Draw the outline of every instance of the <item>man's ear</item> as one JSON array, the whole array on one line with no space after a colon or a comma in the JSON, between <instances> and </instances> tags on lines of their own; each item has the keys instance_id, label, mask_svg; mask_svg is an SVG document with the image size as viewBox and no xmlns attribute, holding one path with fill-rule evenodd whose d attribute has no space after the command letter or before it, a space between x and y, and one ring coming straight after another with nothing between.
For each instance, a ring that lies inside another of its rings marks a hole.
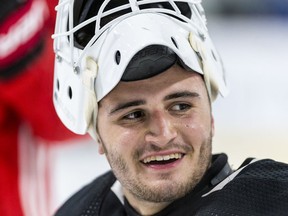
<instances>
[{"instance_id":1,"label":"man's ear","mask_svg":"<svg viewBox=\"0 0 288 216\"><path fill-rule=\"evenodd\" d=\"M98 153L101 154L105 154L105 146L104 148L103 143L100 137L99 138L99 133L97 137L98 147Z\"/></svg>"}]
</instances>

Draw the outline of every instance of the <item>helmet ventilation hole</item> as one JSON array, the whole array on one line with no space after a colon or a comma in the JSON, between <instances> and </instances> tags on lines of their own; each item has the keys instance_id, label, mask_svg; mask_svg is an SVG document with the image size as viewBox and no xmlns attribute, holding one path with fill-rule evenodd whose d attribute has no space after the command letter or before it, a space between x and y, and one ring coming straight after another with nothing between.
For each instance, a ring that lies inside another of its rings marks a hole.
<instances>
[{"instance_id":1,"label":"helmet ventilation hole","mask_svg":"<svg viewBox=\"0 0 288 216\"><path fill-rule=\"evenodd\" d=\"M60 83L58 78L56 82L56 87L59 92L60 89Z\"/></svg>"},{"instance_id":2,"label":"helmet ventilation hole","mask_svg":"<svg viewBox=\"0 0 288 216\"><path fill-rule=\"evenodd\" d=\"M72 98L72 89L69 85L68 90L68 96L71 100Z\"/></svg>"},{"instance_id":3,"label":"helmet ventilation hole","mask_svg":"<svg viewBox=\"0 0 288 216\"><path fill-rule=\"evenodd\" d=\"M121 60L121 54L119 50L117 50L117 52L115 54L115 60L117 65L119 65Z\"/></svg>"},{"instance_id":4,"label":"helmet ventilation hole","mask_svg":"<svg viewBox=\"0 0 288 216\"><path fill-rule=\"evenodd\" d=\"M171 36L171 40L176 48L178 49L178 46L174 38L172 37Z\"/></svg>"}]
</instances>

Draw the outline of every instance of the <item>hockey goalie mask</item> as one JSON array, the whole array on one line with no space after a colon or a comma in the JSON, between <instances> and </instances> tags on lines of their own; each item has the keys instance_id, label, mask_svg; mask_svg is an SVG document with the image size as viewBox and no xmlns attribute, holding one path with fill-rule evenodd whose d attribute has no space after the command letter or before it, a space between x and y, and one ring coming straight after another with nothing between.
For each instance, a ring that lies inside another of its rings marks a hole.
<instances>
[{"instance_id":1,"label":"hockey goalie mask","mask_svg":"<svg viewBox=\"0 0 288 216\"><path fill-rule=\"evenodd\" d=\"M223 67L220 58L211 41L206 28L206 20L200 0L104 0L61 0L56 8L57 12L56 28L54 36L55 66L53 100L57 113L64 124L72 131L79 134L85 134L89 129L93 138L96 132L97 103L115 87L120 80L127 81L143 79L152 75L146 76L145 71L156 73L150 66L146 68L145 62L141 67L145 70L134 70L131 64L141 57L141 50L146 49L151 52L152 59L156 49L156 56L160 53L163 63L159 70L165 70L165 66L173 63L177 59L185 69L200 73L204 78L209 96L212 102L219 93L224 97L227 92Z\"/></svg>"}]
</instances>

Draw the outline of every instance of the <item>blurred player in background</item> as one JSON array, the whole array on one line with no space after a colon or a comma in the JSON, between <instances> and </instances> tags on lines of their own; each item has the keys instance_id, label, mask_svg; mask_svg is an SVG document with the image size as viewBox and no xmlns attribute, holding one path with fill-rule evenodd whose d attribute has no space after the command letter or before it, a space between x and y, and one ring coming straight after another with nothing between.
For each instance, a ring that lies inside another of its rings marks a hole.
<instances>
[{"instance_id":1,"label":"blurred player in background","mask_svg":"<svg viewBox=\"0 0 288 216\"><path fill-rule=\"evenodd\" d=\"M49 215L49 144L76 137L64 127L56 115L52 103L52 87L54 58L52 47L51 33L54 29L56 0L49 1L39 0L2 0L0 10L0 177L0 215L10 216L33 215L42 216Z\"/></svg>"}]
</instances>

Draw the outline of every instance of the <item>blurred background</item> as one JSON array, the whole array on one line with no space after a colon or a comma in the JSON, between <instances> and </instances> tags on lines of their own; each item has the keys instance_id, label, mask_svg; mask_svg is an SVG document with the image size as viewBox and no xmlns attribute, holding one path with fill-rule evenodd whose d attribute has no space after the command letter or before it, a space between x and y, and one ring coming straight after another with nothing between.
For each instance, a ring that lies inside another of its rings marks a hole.
<instances>
[{"instance_id":1,"label":"blurred background","mask_svg":"<svg viewBox=\"0 0 288 216\"><path fill-rule=\"evenodd\" d=\"M288 0L256 0L252 1L246 0L237 1L221 0L204 0L203 4L206 11L208 22L208 27L211 36L223 59L226 69L230 93L226 99L219 98L214 105L214 113L216 125L216 135L214 141L214 152L227 152L230 158L230 162L236 169L246 157L271 158L285 162L288 162L288 100L287 96L288 90Z\"/></svg>"},{"instance_id":2,"label":"blurred background","mask_svg":"<svg viewBox=\"0 0 288 216\"><path fill-rule=\"evenodd\" d=\"M203 4L206 12L210 34L223 59L226 69L230 94L225 99L219 98L213 105L216 129L213 145L213 153L224 152L228 154L230 163L236 169L246 157L271 158L279 161L288 162L288 64L288 0L240 0L236 1L226 0L204 0ZM64 146L55 146L51 152L53 156L53 199L52 208L55 208L81 187L108 169L108 165L103 156L98 155L96 143L88 138L82 142Z\"/></svg>"}]
</instances>

